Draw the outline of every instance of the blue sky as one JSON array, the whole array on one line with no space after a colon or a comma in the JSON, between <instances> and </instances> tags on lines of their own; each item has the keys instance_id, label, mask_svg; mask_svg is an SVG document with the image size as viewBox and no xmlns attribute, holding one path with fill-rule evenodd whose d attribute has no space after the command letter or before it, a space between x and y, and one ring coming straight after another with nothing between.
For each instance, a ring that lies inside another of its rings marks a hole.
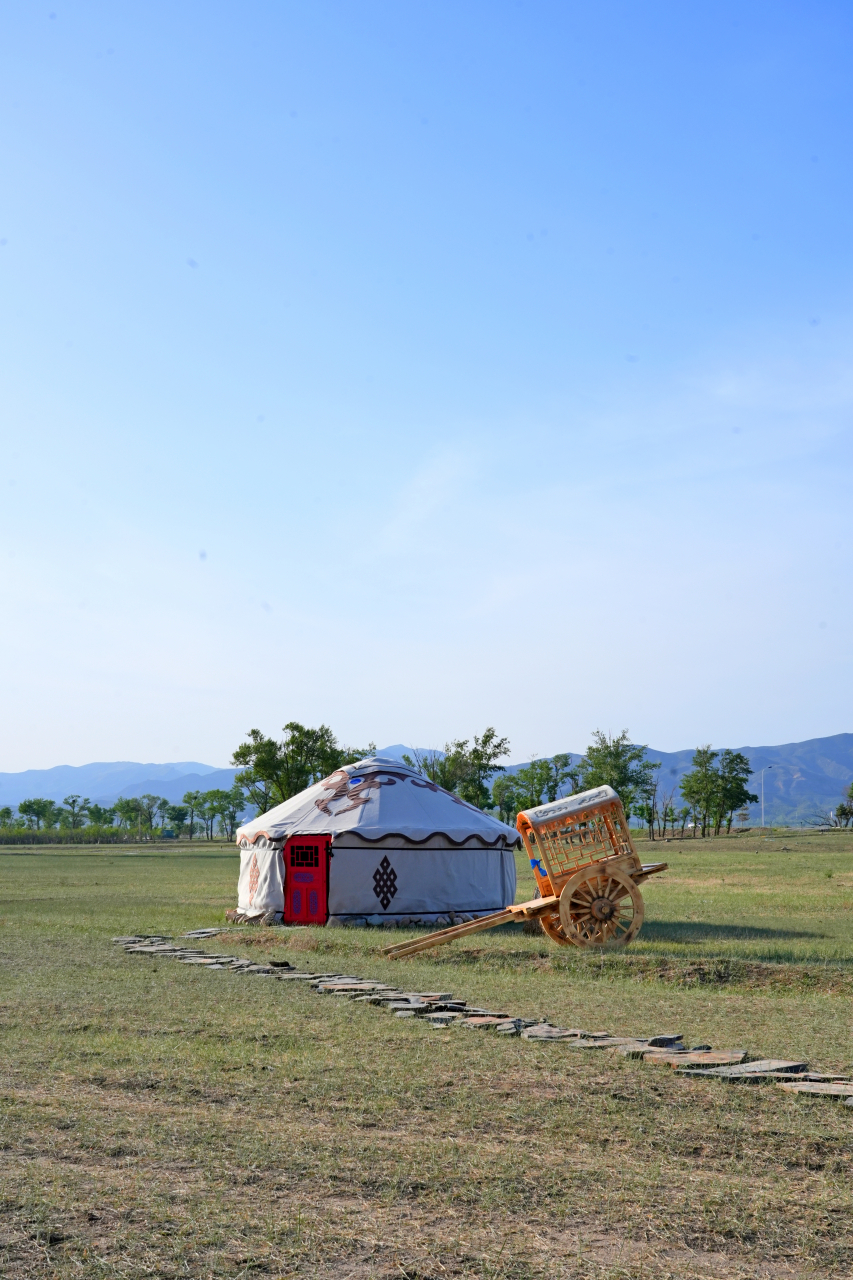
<instances>
[{"instance_id":1,"label":"blue sky","mask_svg":"<svg viewBox=\"0 0 853 1280\"><path fill-rule=\"evenodd\" d=\"M0 21L0 358L2 430L3 770L108 759L199 759L223 765L247 728L328 721L345 741L442 743L492 724L511 738L514 759L584 746L597 726L670 750L697 744L776 743L850 730L850 552L853 115L853 12L844 3L621 3L391 2L10 4Z\"/></svg>"}]
</instances>

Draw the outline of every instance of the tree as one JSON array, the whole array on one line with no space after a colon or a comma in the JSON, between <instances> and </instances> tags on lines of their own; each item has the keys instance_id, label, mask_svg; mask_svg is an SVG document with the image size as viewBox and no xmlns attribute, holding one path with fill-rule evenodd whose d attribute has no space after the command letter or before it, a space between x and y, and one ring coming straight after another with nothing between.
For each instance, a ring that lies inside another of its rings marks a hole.
<instances>
[{"instance_id":1,"label":"tree","mask_svg":"<svg viewBox=\"0 0 853 1280\"><path fill-rule=\"evenodd\" d=\"M201 791L196 790L194 791L188 791L183 797L183 803L187 808L189 816L188 822L189 838L192 840L195 828L195 814L204 803Z\"/></svg>"},{"instance_id":2,"label":"tree","mask_svg":"<svg viewBox=\"0 0 853 1280\"><path fill-rule=\"evenodd\" d=\"M140 813L138 802L135 798L130 798L120 797L116 802L114 808L119 820L119 826L123 829L130 829L131 823L135 822L139 823Z\"/></svg>"},{"instance_id":3,"label":"tree","mask_svg":"<svg viewBox=\"0 0 853 1280\"><path fill-rule=\"evenodd\" d=\"M502 820L510 824L514 823L518 813L525 807L517 789L515 776L507 773L502 773L496 778L492 788L492 798L494 806L498 808L499 814Z\"/></svg>"},{"instance_id":4,"label":"tree","mask_svg":"<svg viewBox=\"0 0 853 1280\"><path fill-rule=\"evenodd\" d=\"M8 806L0 807L0 828L5 829L12 827L13 810Z\"/></svg>"},{"instance_id":5,"label":"tree","mask_svg":"<svg viewBox=\"0 0 853 1280\"><path fill-rule=\"evenodd\" d=\"M488 783L493 775L504 770L504 766L498 763L499 759L509 754L509 740L505 738L498 738L494 727L487 727L481 736L474 735L472 748L467 752L465 774L458 786L458 792L463 799L481 809L490 807L491 793Z\"/></svg>"},{"instance_id":6,"label":"tree","mask_svg":"<svg viewBox=\"0 0 853 1280\"><path fill-rule=\"evenodd\" d=\"M214 836L214 829L217 817L219 819L220 831L229 838L233 838L239 816L246 809L246 800L241 788L236 785L230 790L215 789L202 793L196 811L204 822L206 838L211 841Z\"/></svg>"},{"instance_id":7,"label":"tree","mask_svg":"<svg viewBox=\"0 0 853 1280\"><path fill-rule=\"evenodd\" d=\"M752 772L748 758L741 753L726 749L721 753L719 766L718 801L716 813L715 833L719 835L723 821L726 821L727 835L730 831L735 811L751 803L758 803L759 797L748 790L746 784Z\"/></svg>"},{"instance_id":8,"label":"tree","mask_svg":"<svg viewBox=\"0 0 853 1280\"><path fill-rule=\"evenodd\" d=\"M55 826L58 816L58 808L54 801L42 798L34 798L21 801L18 807L19 813L25 817L27 828L39 830L43 824L45 830Z\"/></svg>"},{"instance_id":9,"label":"tree","mask_svg":"<svg viewBox=\"0 0 853 1280\"><path fill-rule=\"evenodd\" d=\"M851 782L843 793L843 799L836 807L835 813L837 825L848 827L853 819L853 782Z\"/></svg>"},{"instance_id":10,"label":"tree","mask_svg":"<svg viewBox=\"0 0 853 1280\"><path fill-rule=\"evenodd\" d=\"M216 790L201 793L200 802L197 808L197 812L202 821L204 827L205 839L213 840L213 829L217 815L217 796L221 793Z\"/></svg>"},{"instance_id":11,"label":"tree","mask_svg":"<svg viewBox=\"0 0 853 1280\"><path fill-rule=\"evenodd\" d=\"M571 782L573 790L577 790L579 785L579 771L577 767L572 768L572 756L568 753L559 753L550 759L550 775L545 788L547 800L550 804L562 796L566 782Z\"/></svg>"},{"instance_id":12,"label":"tree","mask_svg":"<svg viewBox=\"0 0 853 1280\"><path fill-rule=\"evenodd\" d=\"M41 821L41 802L37 799L25 799L19 803L18 808L19 813L24 817L28 829L39 829Z\"/></svg>"},{"instance_id":13,"label":"tree","mask_svg":"<svg viewBox=\"0 0 853 1280\"><path fill-rule=\"evenodd\" d=\"M455 793L466 772L468 740L456 740L445 744L444 751L430 750L421 752L415 749L411 755L405 754L402 757L404 763L450 793Z\"/></svg>"},{"instance_id":14,"label":"tree","mask_svg":"<svg viewBox=\"0 0 853 1280\"><path fill-rule=\"evenodd\" d=\"M138 802L140 819L140 824L151 830L156 826L155 819L161 804L161 797L147 793L138 798Z\"/></svg>"},{"instance_id":15,"label":"tree","mask_svg":"<svg viewBox=\"0 0 853 1280\"><path fill-rule=\"evenodd\" d=\"M89 804L88 809L88 815L90 824L101 827L104 826L112 826L116 815L116 807L105 808L97 804Z\"/></svg>"},{"instance_id":16,"label":"tree","mask_svg":"<svg viewBox=\"0 0 853 1280\"><path fill-rule=\"evenodd\" d=\"M186 806L169 805L166 811L166 818L170 826L174 828L179 835L187 820L189 810Z\"/></svg>"},{"instance_id":17,"label":"tree","mask_svg":"<svg viewBox=\"0 0 853 1280\"><path fill-rule=\"evenodd\" d=\"M530 764L523 768L517 770L515 774L515 784L519 802L519 810L534 808L543 803L543 793L547 793L552 779L551 763L547 760L539 760L534 757Z\"/></svg>"},{"instance_id":18,"label":"tree","mask_svg":"<svg viewBox=\"0 0 853 1280\"><path fill-rule=\"evenodd\" d=\"M660 762L646 761L647 746L631 744L626 729L616 738L597 729L593 735L593 744L588 748L578 767L578 785L581 791L608 784L618 793L627 817L629 819L636 803L645 796L651 786Z\"/></svg>"},{"instance_id":19,"label":"tree","mask_svg":"<svg viewBox=\"0 0 853 1280\"><path fill-rule=\"evenodd\" d=\"M214 806L216 815L219 819L220 831L229 839L233 839L240 815L245 811L246 805L245 797L240 787L235 785L230 791L218 790L208 793Z\"/></svg>"},{"instance_id":20,"label":"tree","mask_svg":"<svg viewBox=\"0 0 853 1280\"><path fill-rule=\"evenodd\" d=\"M67 825L74 830L84 825L84 817L90 807L90 802L88 798L83 799L78 795L65 796L63 803L66 807L64 811L59 812L66 814Z\"/></svg>"},{"instance_id":21,"label":"tree","mask_svg":"<svg viewBox=\"0 0 853 1280\"><path fill-rule=\"evenodd\" d=\"M693 769L682 777L680 784L680 790L685 800L701 819L702 838L706 836L710 818L718 802L720 775L714 763L719 754L712 750L709 743L696 749L692 759Z\"/></svg>"},{"instance_id":22,"label":"tree","mask_svg":"<svg viewBox=\"0 0 853 1280\"><path fill-rule=\"evenodd\" d=\"M240 745L232 755L232 762L242 770L235 776L235 783L243 789L260 813L300 792L344 765L353 763L376 750L372 742L366 750L340 746L330 727L322 724L318 729L308 728L296 722L289 722L283 729L283 738L279 741L264 736L259 729L251 729L247 735L249 741Z\"/></svg>"}]
</instances>

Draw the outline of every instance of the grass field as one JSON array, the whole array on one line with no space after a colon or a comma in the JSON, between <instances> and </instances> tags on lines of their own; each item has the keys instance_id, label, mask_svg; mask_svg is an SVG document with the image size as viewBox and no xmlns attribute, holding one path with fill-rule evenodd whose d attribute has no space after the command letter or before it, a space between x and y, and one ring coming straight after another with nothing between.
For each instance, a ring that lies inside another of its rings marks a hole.
<instances>
[{"instance_id":1,"label":"grass field","mask_svg":"<svg viewBox=\"0 0 853 1280\"><path fill-rule=\"evenodd\" d=\"M788 1096L773 1088L678 1079L669 1071L609 1055L461 1030L435 1031L419 1022L279 983L126 955L108 941L115 933L180 931L220 922L235 900L237 859L232 849L203 846L187 850L0 851L0 1161L0 1274L10 1277L376 1277L608 1278L850 1276L853 1111L830 1100ZM853 1067L853 833L641 845L644 861L666 857L672 870L645 885L646 923L637 943L621 954L560 949L513 926L397 963L377 955L390 936L375 930L236 930L209 943L210 949L290 960L319 972L338 969L422 989L441 989L519 1015L619 1034L683 1033L686 1040L810 1061L831 1070ZM521 867L519 899L533 888Z\"/></svg>"}]
</instances>

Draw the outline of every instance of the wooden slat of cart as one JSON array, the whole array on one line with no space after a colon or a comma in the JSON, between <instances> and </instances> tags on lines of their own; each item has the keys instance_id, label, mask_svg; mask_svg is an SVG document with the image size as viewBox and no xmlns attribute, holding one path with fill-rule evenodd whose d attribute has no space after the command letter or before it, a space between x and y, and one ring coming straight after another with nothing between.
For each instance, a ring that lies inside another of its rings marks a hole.
<instances>
[{"instance_id":1,"label":"wooden slat of cart","mask_svg":"<svg viewBox=\"0 0 853 1280\"><path fill-rule=\"evenodd\" d=\"M558 896L551 896L508 907L502 911L451 927L411 941L382 949L382 954L390 958L399 958L426 950L464 936L492 928L519 918L534 918L554 908L559 902Z\"/></svg>"}]
</instances>

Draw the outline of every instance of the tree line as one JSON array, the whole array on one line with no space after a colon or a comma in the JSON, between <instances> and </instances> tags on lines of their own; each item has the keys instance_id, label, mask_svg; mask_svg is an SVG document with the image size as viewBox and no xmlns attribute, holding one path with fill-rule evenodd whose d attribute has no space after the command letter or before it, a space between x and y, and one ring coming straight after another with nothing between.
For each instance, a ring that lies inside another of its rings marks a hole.
<instances>
[{"instance_id":1,"label":"tree line","mask_svg":"<svg viewBox=\"0 0 853 1280\"><path fill-rule=\"evenodd\" d=\"M596 730L584 755L576 759L567 753L533 761L510 774L502 762L510 753L509 740L489 726L479 736L447 742L442 750L411 751L402 760L435 784L513 825L518 812L578 792L609 784L619 795L627 816L647 826L651 840L691 828L692 836L730 831L736 813L748 819L747 805L758 800L746 787L752 771L744 754L727 750L716 752L708 745L696 748L690 771L668 791L659 778L660 763L647 759L647 746L632 743L626 730L615 736ZM246 812L264 813L346 765L376 753L374 742L362 748L341 745L328 725L311 728L294 721L285 725L280 740L252 728L231 756L237 771L231 790L188 791L179 805L153 794L120 799L107 808L78 795L68 795L62 803L36 798L20 802L16 815L10 807L0 808L0 829L47 831L123 832L139 839L165 836L214 838L216 833L231 839ZM838 817L848 816L844 806L839 806ZM853 818L853 799L850 795L849 820Z\"/></svg>"},{"instance_id":2,"label":"tree line","mask_svg":"<svg viewBox=\"0 0 853 1280\"><path fill-rule=\"evenodd\" d=\"M511 774L501 762L510 754L509 740L489 726L479 735L447 742L442 750L413 751L403 756L404 764L476 807L491 811L511 825L520 811L605 784L614 787L627 813L647 826L651 839L690 828L693 835L719 834L724 826L729 832L736 814L749 816L745 806L758 800L746 786L752 771L744 754L727 750L716 752L708 745L696 748L690 771L668 792L659 778L660 763L646 759L647 746L632 743L627 730L615 736L596 730L584 755L576 759L567 753L533 761ZM254 729L233 755L232 763L241 767L235 779L258 812L264 812L340 768L376 752L373 742L365 748L342 747L328 725L313 729L291 721L278 742Z\"/></svg>"},{"instance_id":3,"label":"tree line","mask_svg":"<svg viewBox=\"0 0 853 1280\"><path fill-rule=\"evenodd\" d=\"M197 835L212 841L216 832L232 840L241 815L247 810L246 796L236 784L231 790L188 791L177 805L162 797L147 793L139 797L120 798L107 808L78 795L67 795L61 805L50 799L36 798L20 801L16 814L10 806L0 807L0 829L10 833L17 831L71 832L86 831L94 840L101 834L124 832L140 840L172 836L192 839Z\"/></svg>"}]
</instances>

